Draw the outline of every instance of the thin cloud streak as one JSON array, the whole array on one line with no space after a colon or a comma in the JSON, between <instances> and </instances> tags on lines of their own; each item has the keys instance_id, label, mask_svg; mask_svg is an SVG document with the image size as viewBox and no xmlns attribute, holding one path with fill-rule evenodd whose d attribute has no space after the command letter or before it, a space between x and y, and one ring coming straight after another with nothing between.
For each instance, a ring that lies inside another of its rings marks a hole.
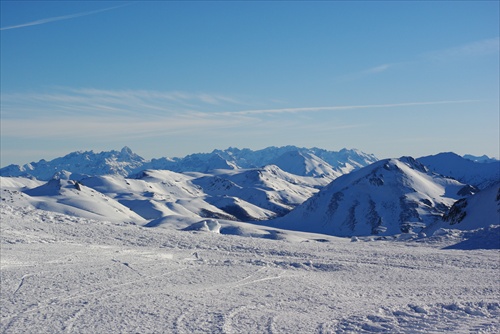
<instances>
[{"instance_id":1,"label":"thin cloud streak","mask_svg":"<svg viewBox=\"0 0 500 334\"><path fill-rule=\"evenodd\" d=\"M168 114L188 114L197 112L215 110L232 105L242 105L243 103L231 97L203 92L195 93L176 91L170 92L139 90L104 90L89 88L77 89L60 88L47 93L10 93L2 95L3 118L33 118L50 117L54 115L73 115L78 117L82 115L95 115L104 116L108 114L144 117L159 116L164 116Z\"/></svg>"},{"instance_id":2,"label":"thin cloud streak","mask_svg":"<svg viewBox=\"0 0 500 334\"><path fill-rule=\"evenodd\" d=\"M371 68L363 72L363 73L368 74L372 74L379 73L383 72L387 70L394 65L388 64L382 64L382 65Z\"/></svg>"},{"instance_id":3,"label":"thin cloud streak","mask_svg":"<svg viewBox=\"0 0 500 334\"><path fill-rule=\"evenodd\" d=\"M358 105L331 106L266 109L257 109L226 111L219 111L223 108L227 109L234 108L234 104L244 104L232 98L216 94L179 92L168 92L137 90L127 90L121 91L90 89L67 89L61 92L17 94L2 94L3 119L28 119L51 118L64 116L85 117L96 117L119 116L131 118L138 117L142 119L156 117L176 116L186 118L208 117L212 118L225 117L238 117L242 119L259 115L293 113L308 113L326 111L336 111L389 108L438 105L443 104L459 104L479 102L481 100L451 100Z\"/></svg>"},{"instance_id":4,"label":"thin cloud streak","mask_svg":"<svg viewBox=\"0 0 500 334\"><path fill-rule=\"evenodd\" d=\"M481 100L455 100L453 101L442 101L420 102L415 102L391 104L381 104L363 105L341 106L314 107L296 108L267 109L255 110L250 110L231 112L226 112L219 113L217 114L227 116L236 115L244 115L267 114L292 113L314 112L323 111L331 111L354 110L359 109L382 108L407 107L414 106L434 105L445 104L455 104L479 102Z\"/></svg>"},{"instance_id":5,"label":"thin cloud streak","mask_svg":"<svg viewBox=\"0 0 500 334\"><path fill-rule=\"evenodd\" d=\"M44 24L58 21L67 20L80 17L99 13L131 5L132 4L123 4L125 5L116 6L92 11L73 14L55 17L42 19L22 24L4 27L0 28L0 31L22 28L32 26L40 25Z\"/></svg>"}]
</instances>

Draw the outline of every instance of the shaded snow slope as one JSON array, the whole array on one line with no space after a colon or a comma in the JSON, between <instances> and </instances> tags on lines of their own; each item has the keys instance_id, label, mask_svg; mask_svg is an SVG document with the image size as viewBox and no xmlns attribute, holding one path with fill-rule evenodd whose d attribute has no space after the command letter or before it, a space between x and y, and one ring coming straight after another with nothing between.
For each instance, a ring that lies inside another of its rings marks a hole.
<instances>
[{"instance_id":1,"label":"shaded snow slope","mask_svg":"<svg viewBox=\"0 0 500 334\"><path fill-rule=\"evenodd\" d=\"M472 196L458 200L443 217L443 219L434 224L427 229L430 234L440 228L456 229L463 230L472 230L480 228L486 228L492 225L500 225L500 182L477 193Z\"/></svg>"},{"instance_id":2,"label":"shaded snow slope","mask_svg":"<svg viewBox=\"0 0 500 334\"><path fill-rule=\"evenodd\" d=\"M500 288L498 284L499 254L496 250L442 250L447 244L436 239L433 243L419 242L354 242L332 237L281 231L282 240L240 237L215 233L219 226L214 222L192 226L193 231L181 231L91 220L42 211L0 205L1 224L0 242L1 258L0 333L225 333L443 333L498 333L500 329Z\"/></svg>"},{"instance_id":3,"label":"shaded snow slope","mask_svg":"<svg viewBox=\"0 0 500 334\"><path fill-rule=\"evenodd\" d=\"M456 200L468 195L470 189L460 182L429 172L423 165L411 158L405 157L400 159L383 160L346 175L341 176L287 215L279 219L269 222L270 226L341 236L364 235L392 235L413 230L418 231L424 227L428 226L441 217Z\"/></svg>"},{"instance_id":4,"label":"shaded snow slope","mask_svg":"<svg viewBox=\"0 0 500 334\"><path fill-rule=\"evenodd\" d=\"M453 178L463 183L469 184L481 188L485 188L494 184L500 181L500 161L488 162L475 162L460 156L454 153L448 152L450 153L441 153L436 155L423 157L417 159L431 170L445 176Z\"/></svg>"}]
</instances>

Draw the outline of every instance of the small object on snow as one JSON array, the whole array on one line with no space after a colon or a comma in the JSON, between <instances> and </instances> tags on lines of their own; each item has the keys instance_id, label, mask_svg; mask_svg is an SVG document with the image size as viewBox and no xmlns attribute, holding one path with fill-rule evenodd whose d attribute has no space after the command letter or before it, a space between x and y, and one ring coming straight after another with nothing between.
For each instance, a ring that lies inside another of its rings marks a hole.
<instances>
[{"instance_id":1,"label":"small object on snow","mask_svg":"<svg viewBox=\"0 0 500 334\"><path fill-rule=\"evenodd\" d=\"M351 242L358 242L359 240L359 238L355 236L352 236L351 238Z\"/></svg>"}]
</instances>

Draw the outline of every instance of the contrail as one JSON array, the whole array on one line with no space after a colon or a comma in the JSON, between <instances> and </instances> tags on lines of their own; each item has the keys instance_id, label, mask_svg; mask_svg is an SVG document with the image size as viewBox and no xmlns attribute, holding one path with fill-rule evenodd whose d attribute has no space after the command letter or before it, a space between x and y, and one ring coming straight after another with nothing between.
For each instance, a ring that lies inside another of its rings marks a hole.
<instances>
[{"instance_id":1,"label":"contrail","mask_svg":"<svg viewBox=\"0 0 500 334\"><path fill-rule=\"evenodd\" d=\"M55 17L43 19L38 20L22 24L4 27L0 28L0 31L15 29L44 24L52 22L71 19L75 18L94 14L115 9L123 7L130 5L129 3L124 5L116 6L92 11L74 14Z\"/></svg>"},{"instance_id":2,"label":"contrail","mask_svg":"<svg viewBox=\"0 0 500 334\"><path fill-rule=\"evenodd\" d=\"M230 112L222 112L218 114L225 115L244 115L274 113L291 113L310 112L325 111L348 110L357 109L380 108L402 107L411 106L434 105L443 104L466 103L478 102L480 100L453 100L449 101L418 102L399 103L393 104L381 104L363 105L341 106L316 107L294 108L270 109L253 110L249 110Z\"/></svg>"}]
</instances>

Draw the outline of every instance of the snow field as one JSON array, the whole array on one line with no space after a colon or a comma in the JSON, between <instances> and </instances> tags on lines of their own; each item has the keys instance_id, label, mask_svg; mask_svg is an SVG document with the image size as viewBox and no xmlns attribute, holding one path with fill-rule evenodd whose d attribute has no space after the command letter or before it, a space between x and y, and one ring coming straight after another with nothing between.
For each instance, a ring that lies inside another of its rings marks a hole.
<instances>
[{"instance_id":1,"label":"snow field","mask_svg":"<svg viewBox=\"0 0 500 334\"><path fill-rule=\"evenodd\" d=\"M495 333L500 331L500 286L498 276L500 254L498 250L442 250L457 240L444 239L427 242L361 241L353 243L348 239L286 231L280 232L282 241L197 231L181 231L165 228L148 228L126 223L98 221L27 208L15 208L2 203L1 209L1 333L156 333L370 333L374 332L413 333L445 332L462 333L476 332Z\"/></svg>"}]
</instances>

